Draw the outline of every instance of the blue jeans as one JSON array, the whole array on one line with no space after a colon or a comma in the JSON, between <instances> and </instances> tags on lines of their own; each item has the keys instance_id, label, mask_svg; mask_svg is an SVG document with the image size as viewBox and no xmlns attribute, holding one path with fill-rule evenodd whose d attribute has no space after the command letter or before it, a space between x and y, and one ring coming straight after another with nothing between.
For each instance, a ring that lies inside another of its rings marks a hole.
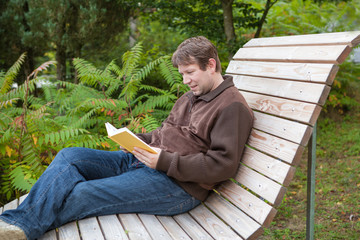
<instances>
[{"instance_id":1,"label":"blue jeans","mask_svg":"<svg viewBox=\"0 0 360 240\"><path fill-rule=\"evenodd\" d=\"M185 212L200 204L200 201L188 194L183 189L164 173L147 167L135 158L132 154L120 151L114 152L82 148L67 148L60 151L52 162L30 191L29 195L17 209L6 211L1 215L0 219L23 229L28 239L34 239L39 237L48 230L58 227L68 222L87 217L123 213L140 213L162 215L173 215Z\"/></svg>"}]
</instances>

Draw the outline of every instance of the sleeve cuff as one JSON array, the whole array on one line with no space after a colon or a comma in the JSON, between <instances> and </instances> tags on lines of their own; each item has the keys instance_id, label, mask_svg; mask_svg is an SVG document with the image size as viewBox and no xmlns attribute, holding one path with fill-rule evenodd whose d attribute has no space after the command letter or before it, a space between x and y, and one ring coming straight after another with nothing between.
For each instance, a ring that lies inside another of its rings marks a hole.
<instances>
[{"instance_id":1,"label":"sleeve cuff","mask_svg":"<svg viewBox=\"0 0 360 240\"><path fill-rule=\"evenodd\" d=\"M163 172L167 172L169 170L171 163L172 159L175 157L175 153L173 153L167 152L162 150L159 157L156 167L156 170L163 171Z\"/></svg>"}]
</instances>

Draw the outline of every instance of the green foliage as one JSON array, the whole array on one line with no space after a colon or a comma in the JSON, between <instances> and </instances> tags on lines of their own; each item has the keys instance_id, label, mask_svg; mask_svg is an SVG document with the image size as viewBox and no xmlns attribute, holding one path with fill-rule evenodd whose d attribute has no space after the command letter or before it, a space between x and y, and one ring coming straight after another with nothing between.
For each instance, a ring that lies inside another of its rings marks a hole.
<instances>
[{"instance_id":1,"label":"green foliage","mask_svg":"<svg viewBox=\"0 0 360 240\"><path fill-rule=\"evenodd\" d=\"M36 83L45 79L45 75L39 76L41 72L45 73L50 66L56 62L46 62L32 72L18 88L12 89L10 87L19 71L21 65L24 61L25 55L22 55L8 71L0 73L0 160L0 167L2 172L0 193L8 199L12 198L30 190L32 186L51 162L61 148L74 146L114 150L118 150L118 145L107 138L104 125L105 122L110 122L119 127L126 126L135 132L144 132L156 129L169 112L177 98L189 89L182 86L182 79L177 70L172 65L168 56L161 57L143 66L139 64L144 56L141 42L123 55L121 66L112 61L102 69L96 67L86 60L77 58L73 60L79 82L78 84L63 81L51 80L49 84L42 87L41 95L35 96ZM143 84L147 77L155 70L159 71L158 80L168 83L168 89L162 89L151 85Z\"/></svg>"}]
</instances>

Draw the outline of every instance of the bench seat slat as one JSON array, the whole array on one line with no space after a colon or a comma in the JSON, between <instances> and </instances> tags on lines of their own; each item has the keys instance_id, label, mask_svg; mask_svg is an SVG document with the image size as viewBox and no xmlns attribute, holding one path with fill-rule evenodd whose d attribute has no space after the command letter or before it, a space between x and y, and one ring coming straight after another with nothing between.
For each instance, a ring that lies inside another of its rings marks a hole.
<instances>
[{"instance_id":1,"label":"bench seat slat","mask_svg":"<svg viewBox=\"0 0 360 240\"><path fill-rule=\"evenodd\" d=\"M243 211L259 223L267 227L269 226L272 220L276 214L276 209L248 191L244 189L240 186L229 180L218 188L217 191L227 199Z\"/></svg>"},{"instance_id":2,"label":"bench seat slat","mask_svg":"<svg viewBox=\"0 0 360 240\"><path fill-rule=\"evenodd\" d=\"M257 130L253 128L251 134L248 140L248 145L260 151L270 155L286 162L292 165L297 166L298 164L304 149L304 147L300 145L271 135Z\"/></svg>"},{"instance_id":3,"label":"bench seat slat","mask_svg":"<svg viewBox=\"0 0 360 240\"><path fill-rule=\"evenodd\" d=\"M240 91L240 92L244 97L247 101L248 105L254 110L268 113L282 117L305 123L314 126L316 120L320 113L322 108L315 104L308 103L291 100L281 98L258 94L248 92Z\"/></svg>"},{"instance_id":4,"label":"bench seat slat","mask_svg":"<svg viewBox=\"0 0 360 240\"><path fill-rule=\"evenodd\" d=\"M216 239L224 239L239 240L243 239L239 236L220 219L215 215L208 209L203 205L200 205L194 209L190 211L191 217L192 215L195 220L201 224L204 229Z\"/></svg>"},{"instance_id":5,"label":"bench seat slat","mask_svg":"<svg viewBox=\"0 0 360 240\"><path fill-rule=\"evenodd\" d=\"M285 186L288 186L293 177L295 172L295 168L285 163L273 158L253 149L246 147L244 153L242 160L242 163L260 173L281 184Z\"/></svg>"},{"instance_id":6,"label":"bench seat slat","mask_svg":"<svg viewBox=\"0 0 360 240\"><path fill-rule=\"evenodd\" d=\"M216 194L211 194L208 198L205 204L217 215L233 228L239 235L245 239L248 239L254 235L262 234L263 230L259 224L244 213L233 205L227 201Z\"/></svg>"},{"instance_id":7,"label":"bench seat slat","mask_svg":"<svg viewBox=\"0 0 360 240\"><path fill-rule=\"evenodd\" d=\"M246 165L240 165L238 172L234 179L238 182L251 190L274 205L274 206L278 206L281 202L284 195L286 191L286 188L266 177L245 166Z\"/></svg>"},{"instance_id":8,"label":"bench seat slat","mask_svg":"<svg viewBox=\"0 0 360 240\"><path fill-rule=\"evenodd\" d=\"M321 83L331 85L339 68L337 65L331 64L302 63L270 62L248 61L238 61L234 60L229 62L226 72L228 74L232 74L253 76L262 77L273 78L286 79L298 81L303 81L315 83Z\"/></svg>"},{"instance_id":9,"label":"bench seat slat","mask_svg":"<svg viewBox=\"0 0 360 240\"><path fill-rule=\"evenodd\" d=\"M73 221L73 222L68 223L64 225L59 228L58 227L59 235L59 240L79 240L81 239L80 236L76 222L77 221Z\"/></svg>"},{"instance_id":10,"label":"bench seat slat","mask_svg":"<svg viewBox=\"0 0 360 240\"><path fill-rule=\"evenodd\" d=\"M233 75L234 83L237 88L242 91L264 94L272 96L313 103L320 105L324 104L328 95L330 91L330 87L324 84L319 84L286 80L273 79L269 78L265 79L264 78L247 76L237 75Z\"/></svg>"},{"instance_id":11,"label":"bench seat slat","mask_svg":"<svg viewBox=\"0 0 360 240\"><path fill-rule=\"evenodd\" d=\"M254 128L262 131L296 143L301 145L305 145L308 141L311 135L313 128L304 124L299 123L273 116L258 112L254 112L254 122L253 126Z\"/></svg>"},{"instance_id":12,"label":"bench seat slat","mask_svg":"<svg viewBox=\"0 0 360 240\"><path fill-rule=\"evenodd\" d=\"M104 236L106 240L110 239L114 240L118 239L119 240L123 240L128 239L128 238L119 220L116 215L108 215L104 216L99 216L98 219L101 227L103 231Z\"/></svg>"},{"instance_id":13,"label":"bench seat slat","mask_svg":"<svg viewBox=\"0 0 360 240\"><path fill-rule=\"evenodd\" d=\"M191 240L189 239L191 239L187 234L178 224L173 218L174 217L166 216L158 216L158 218L167 231L173 239Z\"/></svg>"},{"instance_id":14,"label":"bench seat slat","mask_svg":"<svg viewBox=\"0 0 360 240\"><path fill-rule=\"evenodd\" d=\"M213 239L194 219L187 213L183 213L185 214L180 214L173 217L178 223L186 232L191 238L192 239L197 239L208 240Z\"/></svg>"},{"instance_id":15,"label":"bench seat slat","mask_svg":"<svg viewBox=\"0 0 360 240\"><path fill-rule=\"evenodd\" d=\"M154 215L142 214L138 214L139 217L146 228L152 239L167 240L168 240L172 239L160 222Z\"/></svg>"},{"instance_id":16,"label":"bench seat slat","mask_svg":"<svg viewBox=\"0 0 360 240\"><path fill-rule=\"evenodd\" d=\"M18 207L19 201L18 199L15 199L5 205L3 211L14 209Z\"/></svg>"},{"instance_id":17,"label":"bench seat slat","mask_svg":"<svg viewBox=\"0 0 360 240\"><path fill-rule=\"evenodd\" d=\"M137 215L138 214L119 214L118 216L124 228L127 233L130 240L131 240L152 239L146 229Z\"/></svg>"},{"instance_id":18,"label":"bench seat slat","mask_svg":"<svg viewBox=\"0 0 360 240\"><path fill-rule=\"evenodd\" d=\"M37 239L40 240L55 240L59 239L57 237L56 231L54 230L50 231L49 231L44 234L44 235ZM71 239L66 239L69 240Z\"/></svg>"},{"instance_id":19,"label":"bench seat slat","mask_svg":"<svg viewBox=\"0 0 360 240\"><path fill-rule=\"evenodd\" d=\"M256 38L252 39L246 43L243 47L249 47L272 46L277 46L300 45L348 45L351 47L356 46L360 41L360 31L354 31L352 32L339 32L333 33L313 34L285 36L276 37Z\"/></svg>"},{"instance_id":20,"label":"bench seat slat","mask_svg":"<svg viewBox=\"0 0 360 240\"><path fill-rule=\"evenodd\" d=\"M103 235L99 224L96 217L92 217L88 218L82 219L78 221L80 231L82 239L83 240L93 240L91 239L103 240L105 239Z\"/></svg>"}]
</instances>

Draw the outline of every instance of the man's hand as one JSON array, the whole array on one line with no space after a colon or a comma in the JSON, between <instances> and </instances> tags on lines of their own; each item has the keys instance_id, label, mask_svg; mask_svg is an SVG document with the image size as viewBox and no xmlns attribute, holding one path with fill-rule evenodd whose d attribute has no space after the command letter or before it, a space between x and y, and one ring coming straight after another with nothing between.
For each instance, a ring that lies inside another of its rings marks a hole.
<instances>
[{"instance_id":1,"label":"man's hand","mask_svg":"<svg viewBox=\"0 0 360 240\"><path fill-rule=\"evenodd\" d=\"M159 148L153 148L153 149L158 152L155 154L149 152L145 150L138 148L135 147L133 152L132 152L136 158L147 166L151 168L155 169L161 152L162 150Z\"/></svg>"}]
</instances>

